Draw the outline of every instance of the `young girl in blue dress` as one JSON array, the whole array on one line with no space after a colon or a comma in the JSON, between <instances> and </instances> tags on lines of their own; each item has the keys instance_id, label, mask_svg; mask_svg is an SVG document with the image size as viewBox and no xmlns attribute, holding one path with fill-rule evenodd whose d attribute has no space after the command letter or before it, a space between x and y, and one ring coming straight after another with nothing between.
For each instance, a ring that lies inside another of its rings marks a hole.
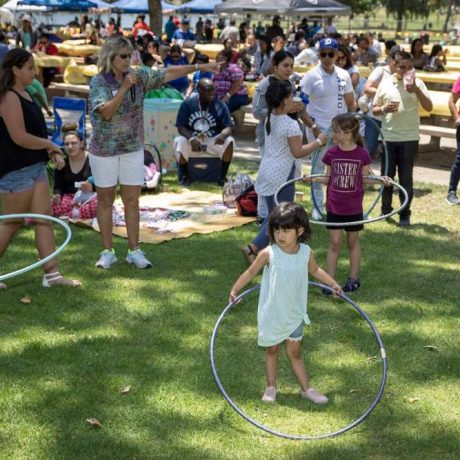
<instances>
[{"instance_id":1,"label":"young girl in blue dress","mask_svg":"<svg viewBox=\"0 0 460 460\"><path fill-rule=\"evenodd\" d=\"M268 230L271 244L260 251L252 264L238 279L230 291L229 301L233 301L243 287L263 269L258 308L258 346L266 347L265 356L267 387L262 398L264 402L276 402L276 391L277 361L280 345L285 341L290 362L301 388L301 396L318 404L328 403L328 398L310 386L308 377L301 354L301 342L303 334L303 324L311 324L307 312L308 273L329 286L337 294L341 292L341 288L331 276L318 266L309 246L303 243L309 239L311 233L306 211L297 203L282 203L270 214Z\"/></svg>"}]
</instances>

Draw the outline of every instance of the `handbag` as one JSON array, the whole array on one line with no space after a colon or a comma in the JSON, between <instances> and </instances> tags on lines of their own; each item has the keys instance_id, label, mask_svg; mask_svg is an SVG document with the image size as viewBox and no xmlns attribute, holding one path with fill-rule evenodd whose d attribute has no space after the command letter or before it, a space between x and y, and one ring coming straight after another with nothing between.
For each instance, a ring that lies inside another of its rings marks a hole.
<instances>
[{"instance_id":1,"label":"handbag","mask_svg":"<svg viewBox=\"0 0 460 460\"><path fill-rule=\"evenodd\" d=\"M257 216L258 197L257 193L254 188L254 185L252 185L236 197L235 201L237 209L238 214L242 216L247 217Z\"/></svg>"}]
</instances>

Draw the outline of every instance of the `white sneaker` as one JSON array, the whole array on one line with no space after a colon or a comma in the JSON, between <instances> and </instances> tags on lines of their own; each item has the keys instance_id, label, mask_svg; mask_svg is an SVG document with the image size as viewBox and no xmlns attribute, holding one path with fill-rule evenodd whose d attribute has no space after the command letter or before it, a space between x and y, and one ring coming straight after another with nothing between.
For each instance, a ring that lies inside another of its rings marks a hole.
<instances>
[{"instance_id":1,"label":"white sneaker","mask_svg":"<svg viewBox=\"0 0 460 460\"><path fill-rule=\"evenodd\" d=\"M322 221L323 219L323 218L319 211L315 208L314 208L311 215L312 220L318 221Z\"/></svg>"},{"instance_id":2,"label":"white sneaker","mask_svg":"<svg viewBox=\"0 0 460 460\"><path fill-rule=\"evenodd\" d=\"M96 262L95 266L99 268L107 269L109 268L117 262L117 259L113 250L104 250L104 251L100 253L100 257L98 261Z\"/></svg>"},{"instance_id":3,"label":"white sneaker","mask_svg":"<svg viewBox=\"0 0 460 460\"><path fill-rule=\"evenodd\" d=\"M147 259L146 258L143 251L139 248L134 250L130 250L127 255L126 260L128 263L136 265L137 268L146 269L148 269L152 267L152 266L151 262Z\"/></svg>"},{"instance_id":4,"label":"white sneaker","mask_svg":"<svg viewBox=\"0 0 460 460\"><path fill-rule=\"evenodd\" d=\"M264 393L262 397L262 401L269 403L274 403L276 400L276 395L277 391L275 387L270 386L266 388Z\"/></svg>"},{"instance_id":5,"label":"white sneaker","mask_svg":"<svg viewBox=\"0 0 460 460\"><path fill-rule=\"evenodd\" d=\"M328 398L320 393L316 390L311 387L306 390L300 392L302 397L311 401L317 404L325 404L329 402Z\"/></svg>"}]
</instances>

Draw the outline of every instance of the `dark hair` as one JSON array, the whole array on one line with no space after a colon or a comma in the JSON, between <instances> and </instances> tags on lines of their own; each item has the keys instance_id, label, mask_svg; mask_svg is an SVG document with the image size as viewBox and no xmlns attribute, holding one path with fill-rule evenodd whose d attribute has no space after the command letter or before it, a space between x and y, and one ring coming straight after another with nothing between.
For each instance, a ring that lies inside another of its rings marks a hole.
<instances>
[{"instance_id":1,"label":"dark hair","mask_svg":"<svg viewBox=\"0 0 460 460\"><path fill-rule=\"evenodd\" d=\"M308 215L304 208L299 203L285 202L275 207L269 217L268 233L271 244L275 242L274 232L279 229L304 229L303 233L298 238L298 242L304 242L310 239L311 235L311 231L309 223Z\"/></svg>"},{"instance_id":2,"label":"dark hair","mask_svg":"<svg viewBox=\"0 0 460 460\"><path fill-rule=\"evenodd\" d=\"M154 58L149 52L142 50L141 49L140 54L141 60L144 66L150 67L155 63L155 59Z\"/></svg>"},{"instance_id":3,"label":"dark hair","mask_svg":"<svg viewBox=\"0 0 460 460\"><path fill-rule=\"evenodd\" d=\"M227 63L231 63L232 57L232 50L227 50L225 49L220 52L219 53L216 60L219 61L219 57L220 58L224 57Z\"/></svg>"},{"instance_id":4,"label":"dark hair","mask_svg":"<svg viewBox=\"0 0 460 460\"><path fill-rule=\"evenodd\" d=\"M228 41L231 41L233 44L233 39L229 37L227 38L223 41L224 48Z\"/></svg>"},{"instance_id":5,"label":"dark hair","mask_svg":"<svg viewBox=\"0 0 460 460\"><path fill-rule=\"evenodd\" d=\"M360 124L358 118L352 114L348 113L343 113L333 118L331 126L333 127L337 127L341 130L346 133L351 133L354 142L358 145L362 147L364 146L363 136L360 133Z\"/></svg>"},{"instance_id":6,"label":"dark hair","mask_svg":"<svg viewBox=\"0 0 460 460\"><path fill-rule=\"evenodd\" d=\"M182 55L182 50L180 46L178 45L172 45L169 50L169 54L176 53L178 53L181 57Z\"/></svg>"},{"instance_id":7,"label":"dark hair","mask_svg":"<svg viewBox=\"0 0 460 460\"><path fill-rule=\"evenodd\" d=\"M13 71L13 67L16 67L20 69L25 65L27 61L32 58L32 54L25 50L20 48L15 49L11 50L6 53L1 64L0 77L0 101L6 93L8 91L13 87L15 83L15 79Z\"/></svg>"},{"instance_id":8,"label":"dark hair","mask_svg":"<svg viewBox=\"0 0 460 460\"><path fill-rule=\"evenodd\" d=\"M412 55L408 52L400 50L398 51L396 51L390 54L390 57L396 61L397 64L403 60L413 60L413 59Z\"/></svg>"},{"instance_id":9,"label":"dark hair","mask_svg":"<svg viewBox=\"0 0 460 460\"><path fill-rule=\"evenodd\" d=\"M68 123L63 125L61 129L63 142L66 137L70 135L74 135L77 136L81 141L85 140L82 137L81 133L79 133L77 123Z\"/></svg>"},{"instance_id":10,"label":"dark hair","mask_svg":"<svg viewBox=\"0 0 460 460\"><path fill-rule=\"evenodd\" d=\"M432 48L430 53L429 58L431 58L437 55L439 51L442 51L442 46L439 44L434 44Z\"/></svg>"},{"instance_id":11,"label":"dark hair","mask_svg":"<svg viewBox=\"0 0 460 460\"><path fill-rule=\"evenodd\" d=\"M270 83L265 94L265 98L268 106L268 114L266 122L266 132L268 136L271 131L270 118L272 110L281 106L282 102L292 93L292 88L290 82L279 80L274 78L270 80Z\"/></svg>"},{"instance_id":12,"label":"dark hair","mask_svg":"<svg viewBox=\"0 0 460 460\"><path fill-rule=\"evenodd\" d=\"M344 45L339 45L338 48L338 52L342 52L344 55L346 59L344 69L348 69L352 67L353 65L352 59L350 51L348 47Z\"/></svg>"},{"instance_id":13,"label":"dark hair","mask_svg":"<svg viewBox=\"0 0 460 460\"><path fill-rule=\"evenodd\" d=\"M209 63L209 56L208 56L204 54L198 54L197 56L196 54L195 61L197 63L202 63L204 64Z\"/></svg>"},{"instance_id":14,"label":"dark hair","mask_svg":"<svg viewBox=\"0 0 460 460\"><path fill-rule=\"evenodd\" d=\"M385 48L388 52L389 51L395 46L398 44L393 40L386 40L385 43Z\"/></svg>"},{"instance_id":15,"label":"dark hair","mask_svg":"<svg viewBox=\"0 0 460 460\"><path fill-rule=\"evenodd\" d=\"M267 50L268 51L264 52L261 50L260 50L262 54L266 54L268 56L270 55L271 51L273 51L272 43L271 39L267 36L266 35L262 35L257 39L259 40L267 45Z\"/></svg>"},{"instance_id":16,"label":"dark hair","mask_svg":"<svg viewBox=\"0 0 460 460\"><path fill-rule=\"evenodd\" d=\"M292 58L290 59L294 60L294 58L293 54L288 51L282 50L280 50L273 55L272 62L272 66L278 65L284 60L287 58Z\"/></svg>"},{"instance_id":17,"label":"dark hair","mask_svg":"<svg viewBox=\"0 0 460 460\"><path fill-rule=\"evenodd\" d=\"M422 45L421 54L426 54L423 49L423 40L420 38L416 38L412 41L411 46L410 52L413 56L414 54L414 52L416 43L420 42Z\"/></svg>"}]
</instances>

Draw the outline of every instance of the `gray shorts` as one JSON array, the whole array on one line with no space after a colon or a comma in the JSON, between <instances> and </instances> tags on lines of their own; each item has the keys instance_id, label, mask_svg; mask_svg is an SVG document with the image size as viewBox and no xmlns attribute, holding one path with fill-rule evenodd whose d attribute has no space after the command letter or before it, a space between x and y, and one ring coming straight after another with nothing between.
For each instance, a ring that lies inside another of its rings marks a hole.
<instances>
[{"instance_id":1,"label":"gray shorts","mask_svg":"<svg viewBox=\"0 0 460 460\"><path fill-rule=\"evenodd\" d=\"M37 182L48 180L46 168L46 163L40 162L15 171L10 172L0 178L0 193L5 194L24 192L25 191L33 188Z\"/></svg>"}]
</instances>

